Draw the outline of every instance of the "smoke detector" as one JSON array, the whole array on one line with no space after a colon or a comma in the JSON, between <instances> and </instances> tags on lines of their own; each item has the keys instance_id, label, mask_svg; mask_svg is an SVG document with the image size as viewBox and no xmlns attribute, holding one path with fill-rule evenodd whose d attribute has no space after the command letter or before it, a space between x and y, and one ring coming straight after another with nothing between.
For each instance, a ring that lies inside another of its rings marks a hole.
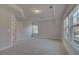
<instances>
[{"instance_id":1,"label":"smoke detector","mask_svg":"<svg viewBox=\"0 0 79 59\"><path fill-rule=\"evenodd\" d=\"M53 8L51 5L49 8Z\"/></svg>"}]
</instances>

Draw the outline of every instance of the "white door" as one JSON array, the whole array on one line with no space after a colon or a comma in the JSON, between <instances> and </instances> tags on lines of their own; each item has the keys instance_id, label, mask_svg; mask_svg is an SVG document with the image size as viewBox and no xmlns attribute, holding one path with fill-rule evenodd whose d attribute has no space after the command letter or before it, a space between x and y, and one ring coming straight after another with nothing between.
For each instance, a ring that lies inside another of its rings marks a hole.
<instances>
[{"instance_id":1,"label":"white door","mask_svg":"<svg viewBox=\"0 0 79 59\"><path fill-rule=\"evenodd\" d=\"M4 49L9 47L11 44L11 18L10 20L11 16L10 18L10 13L4 9L2 8L0 8L0 49Z\"/></svg>"}]
</instances>

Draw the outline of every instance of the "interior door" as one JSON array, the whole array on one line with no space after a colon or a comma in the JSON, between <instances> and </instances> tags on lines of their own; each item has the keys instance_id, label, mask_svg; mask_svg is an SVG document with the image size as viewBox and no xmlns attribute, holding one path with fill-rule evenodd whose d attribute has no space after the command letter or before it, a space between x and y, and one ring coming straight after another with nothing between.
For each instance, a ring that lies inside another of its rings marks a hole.
<instances>
[{"instance_id":1,"label":"interior door","mask_svg":"<svg viewBox=\"0 0 79 59\"><path fill-rule=\"evenodd\" d=\"M11 24L10 13L4 9L2 8L0 8L0 49L4 49L9 47L11 44Z\"/></svg>"}]
</instances>

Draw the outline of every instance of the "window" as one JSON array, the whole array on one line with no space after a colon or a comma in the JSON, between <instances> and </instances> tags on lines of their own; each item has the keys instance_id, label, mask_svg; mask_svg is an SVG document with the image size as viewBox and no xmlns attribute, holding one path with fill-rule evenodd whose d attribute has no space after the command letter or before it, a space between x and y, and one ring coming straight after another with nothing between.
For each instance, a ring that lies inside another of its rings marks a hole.
<instances>
[{"instance_id":1,"label":"window","mask_svg":"<svg viewBox=\"0 0 79 59\"><path fill-rule=\"evenodd\" d=\"M38 34L38 25L33 25L32 30L33 28L33 34Z\"/></svg>"},{"instance_id":2,"label":"window","mask_svg":"<svg viewBox=\"0 0 79 59\"><path fill-rule=\"evenodd\" d=\"M69 33L68 26L69 28L68 24L69 26L68 20L68 16L64 21L64 35L65 39L68 39Z\"/></svg>"},{"instance_id":3,"label":"window","mask_svg":"<svg viewBox=\"0 0 79 59\"><path fill-rule=\"evenodd\" d=\"M79 45L79 4L69 15L64 21L64 35L65 39L67 39L71 41L73 43L75 43L78 47Z\"/></svg>"},{"instance_id":4,"label":"window","mask_svg":"<svg viewBox=\"0 0 79 59\"><path fill-rule=\"evenodd\" d=\"M73 17L73 36L74 34L73 39L74 37L73 41L77 44L79 45L79 10L76 10L76 12L77 12L75 17ZM74 14L75 14L75 13L74 12Z\"/></svg>"}]
</instances>

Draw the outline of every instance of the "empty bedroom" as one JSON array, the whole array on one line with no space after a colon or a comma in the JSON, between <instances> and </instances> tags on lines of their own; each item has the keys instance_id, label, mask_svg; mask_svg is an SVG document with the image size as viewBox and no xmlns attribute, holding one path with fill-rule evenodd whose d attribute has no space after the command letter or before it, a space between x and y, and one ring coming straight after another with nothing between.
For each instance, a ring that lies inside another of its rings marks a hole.
<instances>
[{"instance_id":1,"label":"empty bedroom","mask_svg":"<svg viewBox=\"0 0 79 59\"><path fill-rule=\"evenodd\" d=\"M79 32L78 34L79 30L78 26L79 22L78 20L79 14L79 5L73 4L69 5L71 4L0 4L0 55L64 55L75 54L79 54L78 45L79 47L79 42L78 37L79 39Z\"/></svg>"}]
</instances>

